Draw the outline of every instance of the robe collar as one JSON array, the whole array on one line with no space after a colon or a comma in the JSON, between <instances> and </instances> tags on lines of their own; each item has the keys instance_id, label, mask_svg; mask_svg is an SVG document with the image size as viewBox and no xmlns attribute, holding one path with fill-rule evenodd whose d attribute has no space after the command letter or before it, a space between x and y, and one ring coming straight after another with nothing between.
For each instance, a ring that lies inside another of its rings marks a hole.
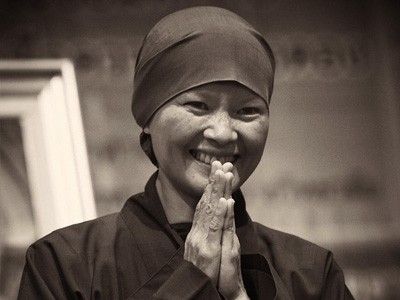
<instances>
[{"instance_id":1,"label":"robe collar","mask_svg":"<svg viewBox=\"0 0 400 300\"><path fill-rule=\"evenodd\" d=\"M168 221L164 210L162 206L161 201L156 188L156 181L158 174L157 170L150 178L146 185L145 189L144 198L141 202L142 207L157 220L164 228L168 223ZM246 225L251 220L246 210L246 206L244 197L240 189L233 193L232 197L235 201L234 209L235 217L235 221L236 227L240 227Z\"/></svg>"},{"instance_id":2,"label":"robe collar","mask_svg":"<svg viewBox=\"0 0 400 300\"><path fill-rule=\"evenodd\" d=\"M144 193L133 196L126 202L121 212L121 216L130 231L142 257L143 262L146 266L148 274L151 280L142 287L161 284L172 270L177 268L183 259L184 246L184 242L175 230L172 229L168 221L156 189L157 171L151 177L146 185ZM242 256L251 255L261 256L270 270L268 273L272 275L274 279L271 288L275 290L275 284L283 287L283 283L269 261L269 248L267 254L259 248L257 231L246 210L245 200L240 190L232 195L235 201L235 222L238 236L241 247L241 252Z\"/></svg>"},{"instance_id":3,"label":"robe collar","mask_svg":"<svg viewBox=\"0 0 400 300\"><path fill-rule=\"evenodd\" d=\"M155 172L146 184L144 193L133 196L127 201L121 213L124 220L139 246L145 248L152 242L159 244L163 240L163 245L170 245L167 247L163 247L157 255L166 259L171 256L180 248L184 247L184 242L174 229L173 230L168 222L167 218L156 188L156 181L158 172ZM242 254L253 254L258 253L257 240L258 240L254 226L246 210L245 198L239 189L233 195L235 202L235 222L241 247ZM149 238L149 234L156 235L156 239ZM147 256L147 251L143 248L144 258ZM138 232L138 227L142 230Z\"/></svg>"},{"instance_id":4,"label":"robe collar","mask_svg":"<svg viewBox=\"0 0 400 300\"><path fill-rule=\"evenodd\" d=\"M123 212L128 210L133 212L133 206L137 205L157 224L167 233L169 237L173 238L177 246L178 247L183 245L184 243L177 233L171 227L168 221L156 188L156 180L158 175L158 171L151 176L146 185L144 193L132 197L128 200L123 209ZM245 199L240 189L233 193L232 197L235 201L234 211L235 215L235 224L237 229L237 233L241 244L241 250L243 254L258 253L256 245L257 238L253 223L246 210L246 206ZM126 219L131 219L130 217Z\"/></svg>"}]
</instances>

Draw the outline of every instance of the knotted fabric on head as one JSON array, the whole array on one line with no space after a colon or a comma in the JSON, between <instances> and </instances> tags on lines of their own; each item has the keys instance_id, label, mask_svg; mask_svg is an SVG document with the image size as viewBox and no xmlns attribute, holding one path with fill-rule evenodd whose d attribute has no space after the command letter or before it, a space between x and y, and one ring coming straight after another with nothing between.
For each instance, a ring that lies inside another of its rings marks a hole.
<instances>
[{"instance_id":1,"label":"knotted fabric on head","mask_svg":"<svg viewBox=\"0 0 400 300\"><path fill-rule=\"evenodd\" d=\"M271 49L263 37L252 26L239 16L228 10L215 7L193 7L170 14L159 21L146 36L144 40L136 61L132 107L132 113L138 125L144 128L156 111L167 102L181 93L198 86L208 83L220 81L235 81L245 86L261 97L269 107L273 86L275 63ZM151 141L142 133L140 145L149 156L146 144L151 146Z\"/></svg>"}]
</instances>

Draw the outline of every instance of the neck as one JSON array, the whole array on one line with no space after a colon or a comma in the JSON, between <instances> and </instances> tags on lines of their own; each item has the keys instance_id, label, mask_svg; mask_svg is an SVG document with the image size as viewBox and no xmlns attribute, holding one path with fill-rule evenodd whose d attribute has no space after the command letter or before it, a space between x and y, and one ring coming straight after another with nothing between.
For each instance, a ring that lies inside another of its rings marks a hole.
<instances>
[{"instance_id":1,"label":"neck","mask_svg":"<svg viewBox=\"0 0 400 300\"><path fill-rule=\"evenodd\" d=\"M178 191L166 178L160 178L163 177L159 172L156 182L156 188L159 196L167 218L170 224L192 222L196 206L198 201L195 201L195 199L189 199L194 197L193 196L185 195L182 191Z\"/></svg>"}]
</instances>

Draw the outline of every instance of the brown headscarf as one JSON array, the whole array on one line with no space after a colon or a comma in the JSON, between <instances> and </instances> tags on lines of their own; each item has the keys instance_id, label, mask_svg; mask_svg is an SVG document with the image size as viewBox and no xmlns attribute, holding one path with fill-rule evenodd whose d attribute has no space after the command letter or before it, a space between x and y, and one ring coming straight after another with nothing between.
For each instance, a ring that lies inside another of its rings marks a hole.
<instances>
[{"instance_id":1,"label":"brown headscarf","mask_svg":"<svg viewBox=\"0 0 400 300\"><path fill-rule=\"evenodd\" d=\"M159 108L174 97L190 89L207 83L219 81L235 81L245 86L264 99L269 107L273 86L275 63L271 49L263 37L249 24L239 16L225 9L214 7L193 7L173 13L165 17L156 24L145 37L137 58L134 81L134 88L132 106L132 113L139 126L144 127ZM143 149L155 165L157 165L151 145L151 140L149 134L141 133L141 144Z\"/></svg>"}]
</instances>

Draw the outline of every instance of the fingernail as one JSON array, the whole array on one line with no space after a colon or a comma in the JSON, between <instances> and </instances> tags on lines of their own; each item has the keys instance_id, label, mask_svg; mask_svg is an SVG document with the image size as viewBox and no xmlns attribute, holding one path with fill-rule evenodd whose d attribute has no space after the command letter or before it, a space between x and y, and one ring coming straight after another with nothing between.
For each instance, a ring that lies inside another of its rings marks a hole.
<instances>
[{"instance_id":1,"label":"fingernail","mask_svg":"<svg viewBox=\"0 0 400 300\"><path fill-rule=\"evenodd\" d=\"M225 174L222 170L218 169L217 171L216 169L215 176L216 174L218 178L223 177L221 176L225 176Z\"/></svg>"},{"instance_id":2,"label":"fingernail","mask_svg":"<svg viewBox=\"0 0 400 300\"><path fill-rule=\"evenodd\" d=\"M226 173L225 174L225 178L230 181L233 180L234 176L232 172L228 172Z\"/></svg>"},{"instance_id":3,"label":"fingernail","mask_svg":"<svg viewBox=\"0 0 400 300\"><path fill-rule=\"evenodd\" d=\"M233 166L233 164L229 162L225 162L227 163L224 163L222 167L225 172L230 172L232 170Z\"/></svg>"}]
</instances>

